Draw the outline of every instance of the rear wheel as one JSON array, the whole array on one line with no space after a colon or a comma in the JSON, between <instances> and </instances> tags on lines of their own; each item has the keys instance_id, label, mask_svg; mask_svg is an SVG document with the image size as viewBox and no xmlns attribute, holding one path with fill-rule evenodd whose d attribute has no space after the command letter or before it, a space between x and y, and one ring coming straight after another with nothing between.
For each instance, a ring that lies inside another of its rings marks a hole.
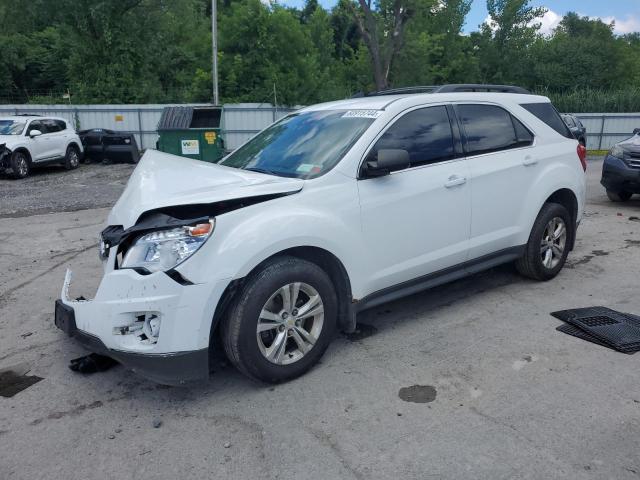
<instances>
[{"instance_id":1,"label":"rear wheel","mask_svg":"<svg viewBox=\"0 0 640 480\"><path fill-rule=\"evenodd\" d=\"M631 198L632 194L631 192L623 191L618 191L618 192L606 189L606 193L609 199L614 202L623 202L627 201Z\"/></svg>"},{"instance_id":2,"label":"rear wheel","mask_svg":"<svg viewBox=\"0 0 640 480\"><path fill-rule=\"evenodd\" d=\"M17 151L12 154L10 162L12 171L13 178L20 179L24 178L28 176L30 171L30 164L28 156L23 151Z\"/></svg>"},{"instance_id":3,"label":"rear wheel","mask_svg":"<svg viewBox=\"0 0 640 480\"><path fill-rule=\"evenodd\" d=\"M65 168L68 170L78 168L80 161L80 157L78 149L75 146L71 145L67 147L65 158Z\"/></svg>"},{"instance_id":4,"label":"rear wheel","mask_svg":"<svg viewBox=\"0 0 640 480\"><path fill-rule=\"evenodd\" d=\"M227 357L243 374L261 381L276 383L294 378L304 373L318 361L328 346L335 332L337 312L337 301L334 288L327 274L315 264L295 257L281 257L270 262L259 272L249 278L221 327L222 340Z\"/></svg>"},{"instance_id":5,"label":"rear wheel","mask_svg":"<svg viewBox=\"0 0 640 480\"><path fill-rule=\"evenodd\" d=\"M574 226L570 214L564 206L554 203L548 203L543 206L534 223L524 254L516 263L516 267L521 274L530 278L542 281L550 280L556 276L564 266L569 250L570 240L574 232Z\"/></svg>"}]
</instances>

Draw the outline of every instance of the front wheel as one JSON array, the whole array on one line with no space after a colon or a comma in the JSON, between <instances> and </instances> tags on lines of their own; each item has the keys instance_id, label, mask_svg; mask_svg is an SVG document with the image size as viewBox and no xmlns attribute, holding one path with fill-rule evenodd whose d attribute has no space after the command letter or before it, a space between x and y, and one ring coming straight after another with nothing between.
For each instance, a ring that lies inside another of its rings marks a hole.
<instances>
[{"instance_id":1,"label":"front wheel","mask_svg":"<svg viewBox=\"0 0 640 480\"><path fill-rule=\"evenodd\" d=\"M12 171L12 177L17 179L21 179L25 178L29 175L30 171L30 164L29 159L25 153L21 151L18 151L13 153L11 157L10 164Z\"/></svg>"},{"instance_id":2,"label":"front wheel","mask_svg":"<svg viewBox=\"0 0 640 480\"><path fill-rule=\"evenodd\" d=\"M618 192L610 190L607 189L606 192L607 196L611 201L616 202L623 202L627 201L631 198L632 194L631 192L623 191L618 191Z\"/></svg>"},{"instance_id":3,"label":"front wheel","mask_svg":"<svg viewBox=\"0 0 640 480\"><path fill-rule=\"evenodd\" d=\"M222 342L227 356L239 371L251 378L270 383L276 383L292 379L304 373L318 361L328 346L335 332L337 313L337 297L330 278L321 268L310 262L294 257L280 257L266 264L262 270L250 276L236 299L221 327Z\"/></svg>"},{"instance_id":4,"label":"front wheel","mask_svg":"<svg viewBox=\"0 0 640 480\"><path fill-rule=\"evenodd\" d=\"M516 263L516 267L522 275L536 280L545 281L554 278L564 266L569 250L570 241L575 229L571 216L564 206L554 203L546 203L542 208L535 221L523 256Z\"/></svg>"}]
</instances>

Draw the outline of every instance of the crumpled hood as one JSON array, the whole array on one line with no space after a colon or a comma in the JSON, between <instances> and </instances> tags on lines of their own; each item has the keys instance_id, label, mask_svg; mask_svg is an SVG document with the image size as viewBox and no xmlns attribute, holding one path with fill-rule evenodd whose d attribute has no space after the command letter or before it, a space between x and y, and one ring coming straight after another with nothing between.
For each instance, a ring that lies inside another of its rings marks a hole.
<instances>
[{"instance_id":1,"label":"crumpled hood","mask_svg":"<svg viewBox=\"0 0 640 480\"><path fill-rule=\"evenodd\" d=\"M227 167L202 161L189 159L148 149L133 172L124 191L109 214L108 225L122 225L124 229L132 227L143 212L165 207L194 204L201 204L266 195L297 192L302 189L304 181L300 179L281 177Z\"/></svg>"}]
</instances>

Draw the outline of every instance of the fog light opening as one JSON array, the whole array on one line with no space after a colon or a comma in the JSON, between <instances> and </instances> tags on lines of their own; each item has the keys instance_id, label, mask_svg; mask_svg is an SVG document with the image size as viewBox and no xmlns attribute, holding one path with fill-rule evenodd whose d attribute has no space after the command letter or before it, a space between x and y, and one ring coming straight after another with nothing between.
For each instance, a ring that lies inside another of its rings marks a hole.
<instances>
[{"instance_id":1,"label":"fog light opening","mask_svg":"<svg viewBox=\"0 0 640 480\"><path fill-rule=\"evenodd\" d=\"M140 312L133 314L132 323L127 325L114 327L113 332L114 335L135 335L140 342L140 343L148 345L157 343L159 337L161 321L159 313L155 312Z\"/></svg>"},{"instance_id":2,"label":"fog light opening","mask_svg":"<svg viewBox=\"0 0 640 480\"><path fill-rule=\"evenodd\" d=\"M145 317L143 327L143 333L148 341L148 342L153 344L157 343L160 331L160 318L155 314L146 314Z\"/></svg>"}]
</instances>

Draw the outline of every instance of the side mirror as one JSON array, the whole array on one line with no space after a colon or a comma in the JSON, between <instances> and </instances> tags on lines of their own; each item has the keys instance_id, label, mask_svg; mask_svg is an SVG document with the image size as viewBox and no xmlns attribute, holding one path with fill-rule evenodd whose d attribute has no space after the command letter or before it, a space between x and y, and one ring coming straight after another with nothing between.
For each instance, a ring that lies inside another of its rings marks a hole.
<instances>
[{"instance_id":1,"label":"side mirror","mask_svg":"<svg viewBox=\"0 0 640 480\"><path fill-rule=\"evenodd\" d=\"M633 135L637 135L640 134L640 128L635 128L633 131Z\"/></svg>"},{"instance_id":2,"label":"side mirror","mask_svg":"<svg viewBox=\"0 0 640 480\"><path fill-rule=\"evenodd\" d=\"M381 176L388 175L391 171L404 169L410 167L410 160L408 151L403 149L382 149L377 152L377 161L366 161L366 172L368 176Z\"/></svg>"},{"instance_id":3,"label":"side mirror","mask_svg":"<svg viewBox=\"0 0 640 480\"><path fill-rule=\"evenodd\" d=\"M43 133L39 130L35 129L29 132L29 136L32 138L36 137L41 135Z\"/></svg>"}]
</instances>

